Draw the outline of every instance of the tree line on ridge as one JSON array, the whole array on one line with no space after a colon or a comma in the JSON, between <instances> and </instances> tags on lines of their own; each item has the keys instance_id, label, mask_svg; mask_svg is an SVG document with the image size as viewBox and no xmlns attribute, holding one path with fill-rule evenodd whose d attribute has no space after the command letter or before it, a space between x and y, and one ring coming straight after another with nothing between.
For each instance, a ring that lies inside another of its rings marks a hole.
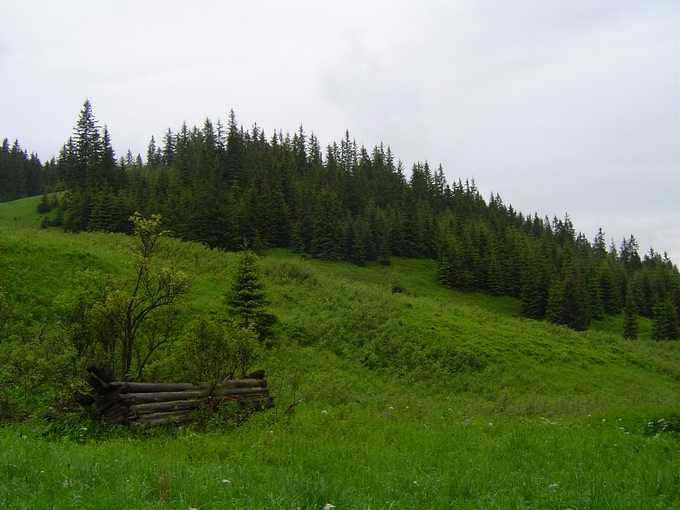
<instances>
[{"instance_id":1,"label":"tree line on ridge","mask_svg":"<svg viewBox=\"0 0 680 510\"><path fill-rule=\"evenodd\" d=\"M256 251L277 246L322 259L347 261L360 265L375 262L388 265L391 256L436 259L440 284L467 292L481 291L520 298L522 315L584 330L595 320L623 313L625 337L638 337L638 315L653 319L652 336L657 339L680 338L680 273L668 256L651 250L640 257L638 242L632 234L618 245L607 242L602 228L591 241L575 228L568 215L562 218L522 214L495 194L485 201L473 180L447 182L441 166L433 170L427 162L413 164L409 177L388 146L380 145L369 150L346 135L323 149L314 133L307 135L301 126L294 134L275 132L269 137L256 125L246 130L231 111L226 125L206 119L201 128L183 125L175 133L169 128L159 143L152 136L145 160L130 153L117 160L107 128L98 126L89 101L85 101L72 135L62 147L57 158L45 163L5 139L0 154L0 202L42 193L40 212L54 211L43 225L61 226L67 231L107 231L132 233L129 218L135 211L147 216L160 213L165 227L178 237L226 250L238 250L245 238Z\"/></svg>"}]
</instances>

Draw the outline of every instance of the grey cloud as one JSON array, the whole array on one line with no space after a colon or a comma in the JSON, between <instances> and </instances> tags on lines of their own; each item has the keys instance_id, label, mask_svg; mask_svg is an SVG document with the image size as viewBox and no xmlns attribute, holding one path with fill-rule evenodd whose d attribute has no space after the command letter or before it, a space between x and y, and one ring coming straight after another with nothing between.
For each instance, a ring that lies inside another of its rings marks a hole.
<instances>
[{"instance_id":1,"label":"grey cloud","mask_svg":"<svg viewBox=\"0 0 680 510\"><path fill-rule=\"evenodd\" d=\"M0 24L0 82L6 99L0 119L0 137L16 138L44 159L53 156L69 135L83 100L89 97L100 122L109 124L116 152L144 152L151 134L159 139L168 127L175 129L184 121L200 124L206 116L225 119L231 107L246 127L256 122L269 133L276 129L293 132L301 123L325 144L341 138L345 130L366 146L385 141L409 168L414 161L427 159L434 166L442 162L449 180L474 177L486 197L492 190L522 211L547 215L570 213L577 227L592 238L599 225L617 242L633 232L645 252L651 244L680 262L680 90L678 4L666 1L562 0L552 2L483 0L478 2L357 0L324 2L259 0L245 3L161 1L98 3L82 0L61 4L47 1L25 0L5 5Z\"/></svg>"}]
</instances>

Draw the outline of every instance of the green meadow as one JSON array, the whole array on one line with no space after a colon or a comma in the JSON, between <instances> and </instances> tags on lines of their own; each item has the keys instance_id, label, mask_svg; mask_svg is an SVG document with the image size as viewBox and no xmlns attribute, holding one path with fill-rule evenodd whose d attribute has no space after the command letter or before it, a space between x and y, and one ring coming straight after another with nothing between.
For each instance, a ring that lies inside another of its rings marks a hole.
<instances>
[{"instance_id":1,"label":"green meadow","mask_svg":"<svg viewBox=\"0 0 680 510\"><path fill-rule=\"evenodd\" d=\"M680 508L680 343L651 340L651 322L640 317L640 339L633 341L622 338L623 316L609 318L582 332L520 317L518 300L452 291L437 284L435 261L393 258L390 265L359 266L308 259L281 249L262 253L259 260L271 312L277 317L274 339L253 368L264 368L276 406L238 426L226 421L200 431L192 428L140 430L104 426L91 412L75 412L47 422L40 417L55 380L31 386L3 371L3 391L22 404L20 420L8 421L0 427L0 508L15 509L193 509L368 509L659 509ZM55 328L55 308L77 284L79 272L88 269L121 276L131 273L125 235L96 233L67 234L57 229L42 229L35 209L39 197L0 204L0 284L11 303L11 320L33 328L39 323ZM188 274L192 285L181 316L187 324L195 314L220 313L238 255L168 239L160 254ZM160 359L157 373L171 373Z\"/></svg>"}]
</instances>

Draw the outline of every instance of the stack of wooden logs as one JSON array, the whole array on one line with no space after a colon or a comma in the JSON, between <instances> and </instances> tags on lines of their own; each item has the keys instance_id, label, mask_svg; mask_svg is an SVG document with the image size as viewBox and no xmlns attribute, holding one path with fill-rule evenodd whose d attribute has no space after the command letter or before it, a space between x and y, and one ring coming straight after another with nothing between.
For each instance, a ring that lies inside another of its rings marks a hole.
<instances>
[{"instance_id":1,"label":"stack of wooden logs","mask_svg":"<svg viewBox=\"0 0 680 510\"><path fill-rule=\"evenodd\" d=\"M87 381L94 391L91 396L79 395L76 400L85 405L94 404L111 425L116 424L152 426L168 423L181 423L191 421L200 416L205 416L224 404L232 403L242 410L259 410L273 407L273 402L262 371L251 374L244 379L236 380L224 380L217 384L200 383L196 384L182 383L148 383L116 381L113 373L105 366L93 366L88 368Z\"/></svg>"}]
</instances>

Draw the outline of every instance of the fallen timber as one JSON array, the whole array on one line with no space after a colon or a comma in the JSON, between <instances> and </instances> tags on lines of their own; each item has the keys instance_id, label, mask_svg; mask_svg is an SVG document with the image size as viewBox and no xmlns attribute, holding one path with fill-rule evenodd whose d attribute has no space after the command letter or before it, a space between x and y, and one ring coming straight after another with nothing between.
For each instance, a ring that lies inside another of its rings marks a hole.
<instances>
[{"instance_id":1,"label":"fallen timber","mask_svg":"<svg viewBox=\"0 0 680 510\"><path fill-rule=\"evenodd\" d=\"M202 383L195 384L185 383L150 383L117 381L114 374L105 366L90 366L86 380L92 389L91 395L75 395L76 401L84 405L94 404L110 425L135 425L152 426L169 423L177 424L192 421L201 416L207 416L223 404L231 404L244 411L254 411L274 407L273 400L269 393L264 371L259 371L237 380L227 379L216 384Z\"/></svg>"}]
</instances>

